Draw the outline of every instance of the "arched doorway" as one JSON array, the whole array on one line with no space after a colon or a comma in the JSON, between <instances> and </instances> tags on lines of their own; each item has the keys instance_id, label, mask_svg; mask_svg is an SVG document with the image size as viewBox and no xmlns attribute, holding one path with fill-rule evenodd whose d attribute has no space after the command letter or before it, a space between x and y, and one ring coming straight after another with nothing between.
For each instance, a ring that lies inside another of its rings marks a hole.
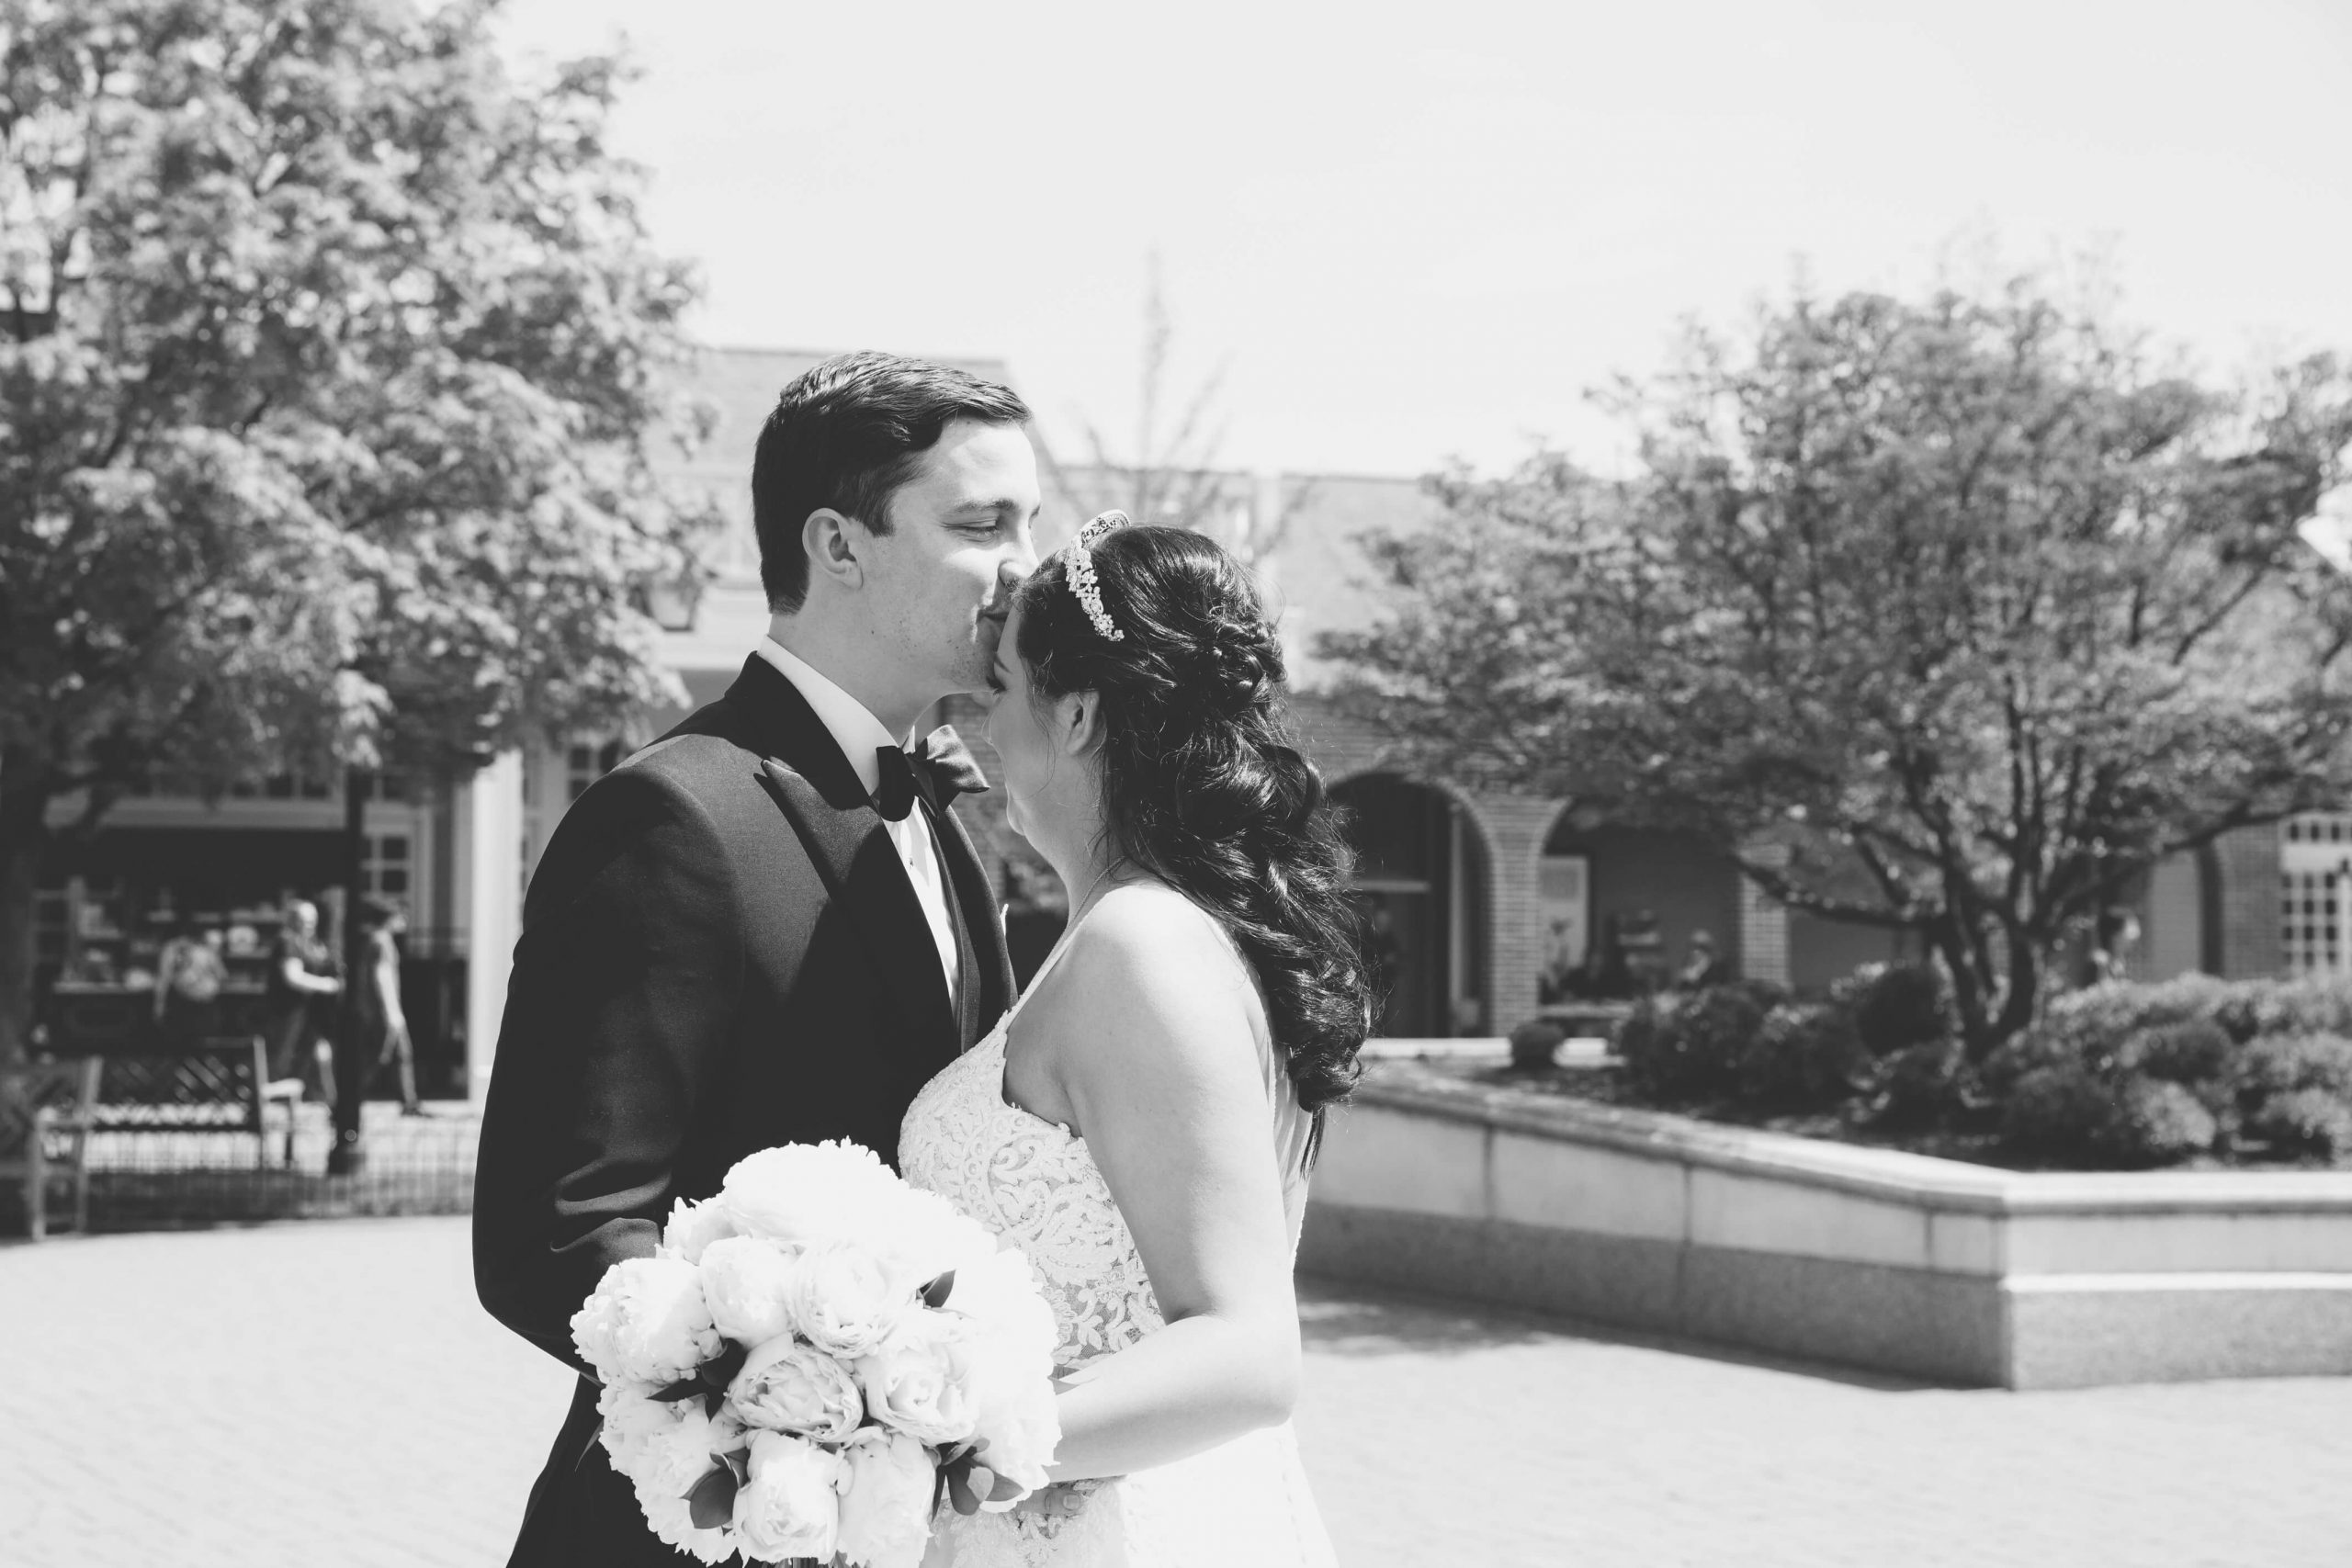
<instances>
[{"instance_id":1,"label":"arched doorway","mask_svg":"<svg viewBox=\"0 0 2352 1568\"><path fill-rule=\"evenodd\" d=\"M1346 814L1347 832L1357 856L1354 887L1372 925L1373 957L1386 1000L1376 1032L1389 1037L1422 1038L1483 1034L1492 1027L1487 984L1487 865L1482 836L1467 810L1442 791L1390 774L1369 774L1340 783L1331 792Z\"/></svg>"}]
</instances>

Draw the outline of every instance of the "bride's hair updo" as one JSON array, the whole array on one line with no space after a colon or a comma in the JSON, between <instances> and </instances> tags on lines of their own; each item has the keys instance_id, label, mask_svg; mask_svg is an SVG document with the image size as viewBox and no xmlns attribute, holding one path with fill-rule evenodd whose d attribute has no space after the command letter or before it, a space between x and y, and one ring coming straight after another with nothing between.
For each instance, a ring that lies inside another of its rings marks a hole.
<instances>
[{"instance_id":1,"label":"bride's hair updo","mask_svg":"<svg viewBox=\"0 0 2352 1568\"><path fill-rule=\"evenodd\" d=\"M1216 916L1235 939L1263 989L1273 1040L1303 1108L1317 1115L1353 1087L1372 1000L1356 911L1347 893L1351 858L1318 773L1295 745L1276 707L1285 679L1281 648L1247 570L1214 541L1181 528L1146 525L1115 529L1089 548L1095 605L1086 603L1057 552L1022 588L1016 649L1039 702L1079 691L1098 694L1102 738L1099 755L1105 823L1115 851ZM1119 637L1104 637L1092 617L1096 609Z\"/></svg>"}]
</instances>

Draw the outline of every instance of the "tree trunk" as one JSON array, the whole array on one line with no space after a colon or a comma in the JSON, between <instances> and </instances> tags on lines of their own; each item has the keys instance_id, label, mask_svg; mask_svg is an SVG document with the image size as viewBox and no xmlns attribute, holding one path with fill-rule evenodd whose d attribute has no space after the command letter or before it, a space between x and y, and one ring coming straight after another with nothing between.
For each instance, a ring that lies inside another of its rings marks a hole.
<instances>
[{"instance_id":1,"label":"tree trunk","mask_svg":"<svg viewBox=\"0 0 2352 1568\"><path fill-rule=\"evenodd\" d=\"M374 780L368 771L347 768L344 784L343 901L337 941L341 951L344 983L334 1044L336 1093L333 1117L336 1138L329 1156L329 1174L356 1174L361 1159L362 1100L374 1063L360 1026L359 999L367 955L360 939L360 905L366 857L366 799Z\"/></svg>"},{"instance_id":2,"label":"tree trunk","mask_svg":"<svg viewBox=\"0 0 2352 1568\"><path fill-rule=\"evenodd\" d=\"M28 1061L33 1021L37 892L40 863L46 836L47 795L39 779L22 777L17 768L0 773L0 1096L22 1093L23 1071ZM0 1115L0 1127L16 1127L24 1118ZM0 1156L15 1156L15 1147L0 1146Z\"/></svg>"},{"instance_id":3,"label":"tree trunk","mask_svg":"<svg viewBox=\"0 0 2352 1568\"><path fill-rule=\"evenodd\" d=\"M36 900L40 863L46 839L47 794L38 780L0 775L0 1074L11 1073L27 1064L33 1021Z\"/></svg>"}]
</instances>

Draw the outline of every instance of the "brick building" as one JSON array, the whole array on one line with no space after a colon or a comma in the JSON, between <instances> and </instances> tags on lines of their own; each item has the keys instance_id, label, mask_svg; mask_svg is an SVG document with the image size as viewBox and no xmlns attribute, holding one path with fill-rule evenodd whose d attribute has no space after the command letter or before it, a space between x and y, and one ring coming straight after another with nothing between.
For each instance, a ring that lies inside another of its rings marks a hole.
<instances>
[{"instance_id":1,"label":"brick building","mask_svg":"<svg viewBox=\"0 0 2352 1568\"><path fill-rule=\"evenodd\" d=\"M1337 713L1323 695L1336 673L1312 649L1317 632L1363 625L1378 610L1359 535L1441 525L1441 514L1415 479L1379 476L1219 474L1199 525L1250 558L1280 613L1304 741L1351 815L1363 897L1374 908L1391 996L1385 1032L1408 1036L1499 1033L1563 997L1563 978L1612 944L1636 967L1678 969L1703 931L1728 971L1812 987L1900 950L1887 934L1789 911L1762 897L1711 844L1593 819L1570 801L1471 792L1397 768L1378 735ZM680 715L650 715L639 734L563 737L504 757L468 781L416 781L366 806L368 887L409 901L412 1012L428 1092L462 1093L485 1082L528 872L561 814L593 779ZM166 786L118 807L106 830L60 846L42 874L40 953L47 978L107 959L138 910L162 896L249 926L285 891L314 892L338 877L342 805L334 787L280 780L209 805ZM2158 867L2134 897L2141 928L2130 964L2151 978L2195 968L2233 976L2352 969L2344 900L2352 884L2352 817L2313 817L2232 833L2206 851ZM718 415L712 442L672 477L718 497L731 522L705 551L709 581L694 603L665 604L663 657L693 705L711 699L729 682L767 623L749 518L748 479L755 436L778 388L820 356L809 353L713 349L704 356L696 389ZM1119 475L1053 467L1039 546L1057 547L1088 512L1118 500ZM1009 899L1036 886L1029 853L986 795L963 808ZM958 723L986 768L993 764L976 710L952 702L941 716ZM1051 930L1050 909L1022 923L1031 951ZM967 362L976 372L1005 379L1001 363Z\"/></svg>"},{"instance_id":2,"label":"brick building","mask_svg":"<svg viewBox=\"0 0 2352 1568\"><path fill-rule=\"evenodd\" d=\"M1202 526L1250 558L1277 607L1297 690L1294 709L1310 752L1350 810L1360 856L1359 885L1382 928L1392 993L1386 1032L1413 1036L1498 1033L1562 998L1565 972L1593 961L1610 933L1635 967L1679 969L1702 931L1729 971L1813 988L1902 949L1889 934L1785 909L1759 895L1711 844L1588 818L1571 801L1466 791L1398 770L1378 734L1336 712L1322 694L1337 672L1313 653L1317 632L1362 625L1378 611L1358 536L1439 525L1442 516L1415 479L1379 476L1219 475ZM2130 964L2151 978L2195 968L2237 976L2350 964L2336 911L2352 862L2352 819L2310 818L2232 834L2205 852L2160 866L2135 897L2142 930ZM714 581L667 634L665 657L695 703L709 699L729 682L766 623L745 496L753 441L776 390L818 355L720 349L707 355L699 390L718 412L712 442L678 478L707 487L736 520L706 557ZM485 774L484 784L514 793L523 874L570 800L641 736L582 738L525 757L510 780ZM1057 547L1088 513L1121 500L1120 476L1052 465L1039 547ZM989 795L962 807L1009 898L1034 884L1017 869L1034 863ZM977 709L951 702L940 716L958 724L986 768L993 763ZM496 1017L489 976L475 987L476 1032ZM1006 379L1001 363L967 362L978 373Z\"/></svg>"}]
</instances>

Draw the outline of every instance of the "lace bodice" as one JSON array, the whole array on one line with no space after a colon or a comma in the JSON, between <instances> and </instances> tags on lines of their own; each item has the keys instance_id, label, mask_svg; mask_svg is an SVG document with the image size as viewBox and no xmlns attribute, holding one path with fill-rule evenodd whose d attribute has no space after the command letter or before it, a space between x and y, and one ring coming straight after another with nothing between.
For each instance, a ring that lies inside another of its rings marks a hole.
<instances>
[{"instance_id":1,"label":"lace bodice","mask_svg":"<svg viewBox=\"0 0 2352 1568\"><path fill-rule=\"evenodd\" d=\"M1057 1370L1069 1372L1131 1346L1165 1324L1136 1245L1083 1137L1008 1101L1004 1090L1005 1046L1014 1021L1069 945L1067 938L1039 970L1018 1004L980 1043L935 1076L914 1099L902 1125L899 1164L910 1183L939 1194L1028 1258L1056 1315ZM1023 1514L940 1515L926 1568L1328 1568L1330 1550L1314 1511L1288 1427L1261 1430L1190 1460L1126 1478L1091 1495L1078 1518L1047 1521ZM1260 1039L1273 1131L1270 1153L1283 1163L1285 1204L1295 1249L1306 1197L1301 1156L1308 1124L1266 1040ZM1204 1498L1217 1498L1219 1529L1207 1544L1193 1543Z\"/></svg>"},{"instance_id":2,"label":"lace bodice","mask_svg":"<svg viewBox=\"0 0 2352 1568\"><path fill-rule=\"evenodd\" d=\"M1164 1323L1134 1240L1081 1137L1006 1101L1001 1089L1010 1013L986 1039L934 1077L912 1101L901 1134L901 1167L909 1182L943 1196L1030 1259L1054 1309L1058 1334L1056 1365L1065 1373L1130 1345Z\"/></svg>"}]
</instances>

